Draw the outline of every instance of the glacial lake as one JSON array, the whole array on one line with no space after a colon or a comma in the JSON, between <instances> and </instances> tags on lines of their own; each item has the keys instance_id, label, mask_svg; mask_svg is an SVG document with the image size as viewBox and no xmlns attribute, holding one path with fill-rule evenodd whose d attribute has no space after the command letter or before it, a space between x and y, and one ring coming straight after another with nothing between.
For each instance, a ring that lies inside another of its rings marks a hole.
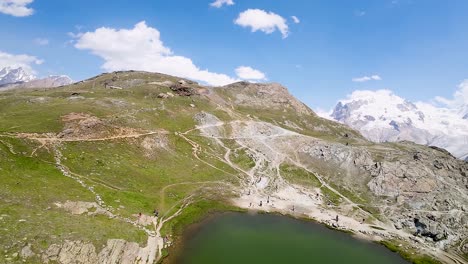
<instances>
[{"instance_id":1,"label":"glacial lake","mask_svg":"<svg viewBox=\"0 0 468 264\"><path fill-rule=\"evenodd\" d=\"M254 215L237 213L227 213L212 217L187 231L176 256L170 256L171 262L186 264L246 264L307 263L380 264L409 264L397 254L380 245L354 238L349 234L330 229L317 223L298 220L283 216L259 214Z\"/></svg>"}]
</instances>

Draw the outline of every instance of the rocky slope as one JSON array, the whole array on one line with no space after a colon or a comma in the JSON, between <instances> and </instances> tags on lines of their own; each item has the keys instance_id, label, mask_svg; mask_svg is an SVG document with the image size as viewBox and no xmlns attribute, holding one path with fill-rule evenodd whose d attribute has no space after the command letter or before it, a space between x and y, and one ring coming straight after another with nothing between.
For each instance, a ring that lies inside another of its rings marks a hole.
<instances>
[{"instance_id":1,"label":"rocky slope","mask_svg":"<svg viewBox=\"0 0 468 264\"><path fill-rule=\"evenodd\" d=\"M358 130L367 138L375 142L392 142L408 140L416 143L430 146L432 145L446 149L455 156L462 159L468 158L468 121L466 118L466 105L456 109L438 108L428 104L422 103L412 103L397 96L386 90L374 91L356 91L347 99L339 102L331 114L331 118Z\"/></svg>"},{"instance_id":2,"label":"rocky slope","mask_svg":"<svg viewBox=\"0 0 468 264\"><path fill-rule=\"evenodd\" d=\"M186 225L214 208L221 210L236 208L274 212L315 220L353 233L367 239L392 243L415 259L426 254L448 263L466 263L468 228L468 165L442 149L409 143L372 143L347 126L321 118L278 84L254 84L242 82L222 87L204 87L189 81L166 75L132 71L106 74L64 87L34 91L29 90L5 91L0 93L0 169L6 177L0 189L0 235L10 242L0 242L0 261L40 263L44 262L75 263L78 259L83 263L151 263L161 259L163 253L172 243L171 235L177 236ZM340 215L339 222L331 220Z\"/></svg>"}]
</instances>

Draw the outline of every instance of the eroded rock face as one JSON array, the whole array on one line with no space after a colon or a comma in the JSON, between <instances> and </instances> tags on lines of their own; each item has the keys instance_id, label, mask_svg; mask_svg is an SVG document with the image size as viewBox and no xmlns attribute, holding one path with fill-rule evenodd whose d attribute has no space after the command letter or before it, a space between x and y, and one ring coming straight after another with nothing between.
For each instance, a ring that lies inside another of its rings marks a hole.
<instances>
[{"instance_id":1,"label":"eroded rock face","mask_svg":"<svg viewBox=\"0 0 468 264\"><path fill-rule=\"evenodd\" d=\"M88 264L92 263L109 264L118 264L149 263L153 263L155 259L156 246L149 239L147 247L142 248L136 243L127 241L120 239L111 239L107 241L107 245L99 252L97 252L95 246L93 244L80 241L65 241L62 245L55 244L51 245L42 255L42 259L44 263L77 264Z\"/></svg>"},{"instance_id":2,"label":"eroded rock face","mask_svg":"<svg viewBox=\"0 0 468 264\"><path fill-rule=\"evenodd\" d=\"M341 168L345 168L348 172L352 172L352 168L357 169L357 173L344 174L343 177L363 177L359 174L371 176L367 185L374 195L380 199L385 200L388 205L378 209L393 222L396 229L404 229L432 239L439 247L444 248L455 244L468 236L468 176L467 178L468 164L455 158L444 151L424 147L409 143L404 143L405 151L399 151L395 149L367 149L363 147L351 147L317 141L312 144L305 144L301 150L312 158L334 164ZM376 152L380 153L384 157L377 158ZM419 227L412 219L418 219Z\"/></svg>"},{"instance_id":3,"label":"eroded rock face","mask_svg":"<svg viewBox=\"0 0 468 264\"><path fill-rule=\"evenodd\" d=\"M98 260L95 248L92 244L87 244L81 241L65 241L64 244L60 245L55 244L51 245L43 255L42 259L44 263L56 262L65 264L92 263L97 263Z\"/></svg>"}]
</instances>

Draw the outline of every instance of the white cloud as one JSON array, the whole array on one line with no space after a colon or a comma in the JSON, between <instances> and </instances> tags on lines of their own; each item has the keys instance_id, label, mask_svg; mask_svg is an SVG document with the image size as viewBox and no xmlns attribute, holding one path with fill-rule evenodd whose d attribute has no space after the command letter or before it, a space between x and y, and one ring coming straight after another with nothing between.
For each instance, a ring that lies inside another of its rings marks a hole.
<instances>
[{"instance_id":1,"label":"white cloud","mask_svg":"<svg viewBox=\"0 0 468 264\"><path fill-rule=\"evenodd\" d=\"M369 76L357 77L352 79L353 82L365 82L373 80L378 81L382 80L382 78L378 75L371 75L373 76Z\"/></svg>"},{"instance_id":2,"label":"white cloud","mask_svg":"<svg viewBox=\"0 0 468 264\"><path fill-rule=\"evenodd\" d=\"M300 19L296 16L291 16L292 19L294 23L298 24L299 22L300 24Z\"/></svg>"},{"instance_id":3,"label":"white cloud","mask_svg":"<svg viewBox=\"0 0 468 264\"><path fill-rule=\"evenodd\" d=\"M335 121L331 115L332 115L333 109L327 110L325 110L321 108L316 108L318 109L314 109L315 113L319 116L323 118L328 119L334 121Z\"/></svg>"},{"instance_id":4,"label":"white cloud","mask_svg":"<svg viewBox=\"0 0 468 264\"><path fill-rule=\"evenodd\" d=\"M43 63L43 61L39 59L38 59L34 56L27 55L25 54L15 55L7 53L0 51L0 69L2 69L6 67L16 68L21 67L27 72L31 74L36 73L33 69L33 65L38 65Z\"/></svg>"},{"instance_id":5,"label":"white cloud","mask_svg":"<svg viewBox=\"0 0 468 264\"><path fill-rule=\"evenodd\" d=\"M272 12L267 12L263 10L257 9L249 9L240 13L238 17L234 22L236 24L243 27L250 27L252 32L261 31L267 34L270 34L278 30L281 32L283 38L287 37L289 33L289 29L285 19L279 15Z\"/></svg>"},{"instance_id":6,"label":"white cloud","mask_svg":"<svg viewBox=\"0 0 468 264\"><path fill-rule=\"evenodd\" d=\"M463 81L458 85L458 89L453 95L453 99L449 99L439 96L438 95L435 99L436 101L445 105L451 108L455 108L459 107L463 105L468 105L468 79L467 79Z\"/></svg>"},{"instance_id":7,"label":"white cloud","mask_svg":"<svg viewBox=\"0 0 468 264\"><path fill-rule=\"evenodd\" d=\"M144 21L137 24L131 29L117 29L102 27L97 29L93 32L87 32L77 36L75 47L82 50L90 50L92 54L101 57L106 62L101 66L105 71L128 70L140 70L163 73L191 79L203 82L212 85L224 85L238 81L238 80L224 74L216 73L201 69L194 64L191 59L181 56L175 55L169 48L164 45L160 38L160 33L156 28L148 27Z\"/></svg>"},{"instance_id":8,"label":"white cloud","mask_svg":"<svg viewBox=\"0 0 468 264\"><path fill-rule=\"evenodd\" d=\"M35 0L0 0L0 13L2 13L18 17L23 17L32 15L34 11L33 9L28 7L28 5L32 3Z\"/></svg>"},{"instance_id":9,"label":"white cloud","mask_svg":"<svg viewBox=\"0 0 468 264\"><path fill-rule=\"evenodd\" d=\"M224 5L229 5L227 6L233 5L235 4L233 0L217 0L213 2L210 5L210 6L218 8L220 8Z\"/></svg>"},{"instance_id":10,"label":"white cloud","mask_svg":"<svg viewBox=\"0 0 468 264\"><path fill-rule=\"evenodd\" d=\"M34 38L34 43L41 46L44 46L49 44L49 40L45 38L36 38L35 40Z\"/></svg>"},{"instance_id":11,"label":"white cloud","mask_svg":"<svg viewBox=\"0 0 468 264\"><path fill-rule=\"evenodd\" d=\"M237 76L242 79L249 80L266 80L266 75L262 72L260 71L247 66L241 66L235 69L235 71Z\"/></svg>"}]
</instances>

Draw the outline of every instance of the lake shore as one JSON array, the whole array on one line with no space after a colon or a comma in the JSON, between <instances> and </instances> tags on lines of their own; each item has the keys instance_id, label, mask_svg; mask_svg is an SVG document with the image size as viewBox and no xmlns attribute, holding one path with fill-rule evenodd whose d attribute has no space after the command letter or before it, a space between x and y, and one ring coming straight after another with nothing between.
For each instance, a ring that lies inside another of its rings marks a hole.
<instances>
[{"instance_id":1,"label":"lake shore","mask_svg":"<svg viewBox=\"0 0 468 264\"><path fill-rule=\"evenodd\" d=\"M200 210L192 218L183 217L185 220L175 225L176 232L172 238L172 244L169 248L164 250L165 253L160 263L174 263L183 251L186 238L195 233L206 223L220 216L234 212L240 212L250 214L261 214L278 215L291 218L322 225L334 230L345 232L355 238L378 243L399 254L408 261L415 263L442 263L426 254L426 248L423 252L407 245L406 240L399 237L384 237L386 230L380 230L369 227L365 228L366 232L362 229L356 228L363 226L360 223L347 226L348 221L340 221L348 218L339 214L339 225L333 224L333 219L321 218L313 218L306 214L300 213L296 208L294 212L269 208L262 206L262 208L243 208L237 204L230 206L223 205L215 202L211 208L203 206L197 208ZM329 214L320 213L323 216L329 216Z\"/></svg>"}]
</instances>

